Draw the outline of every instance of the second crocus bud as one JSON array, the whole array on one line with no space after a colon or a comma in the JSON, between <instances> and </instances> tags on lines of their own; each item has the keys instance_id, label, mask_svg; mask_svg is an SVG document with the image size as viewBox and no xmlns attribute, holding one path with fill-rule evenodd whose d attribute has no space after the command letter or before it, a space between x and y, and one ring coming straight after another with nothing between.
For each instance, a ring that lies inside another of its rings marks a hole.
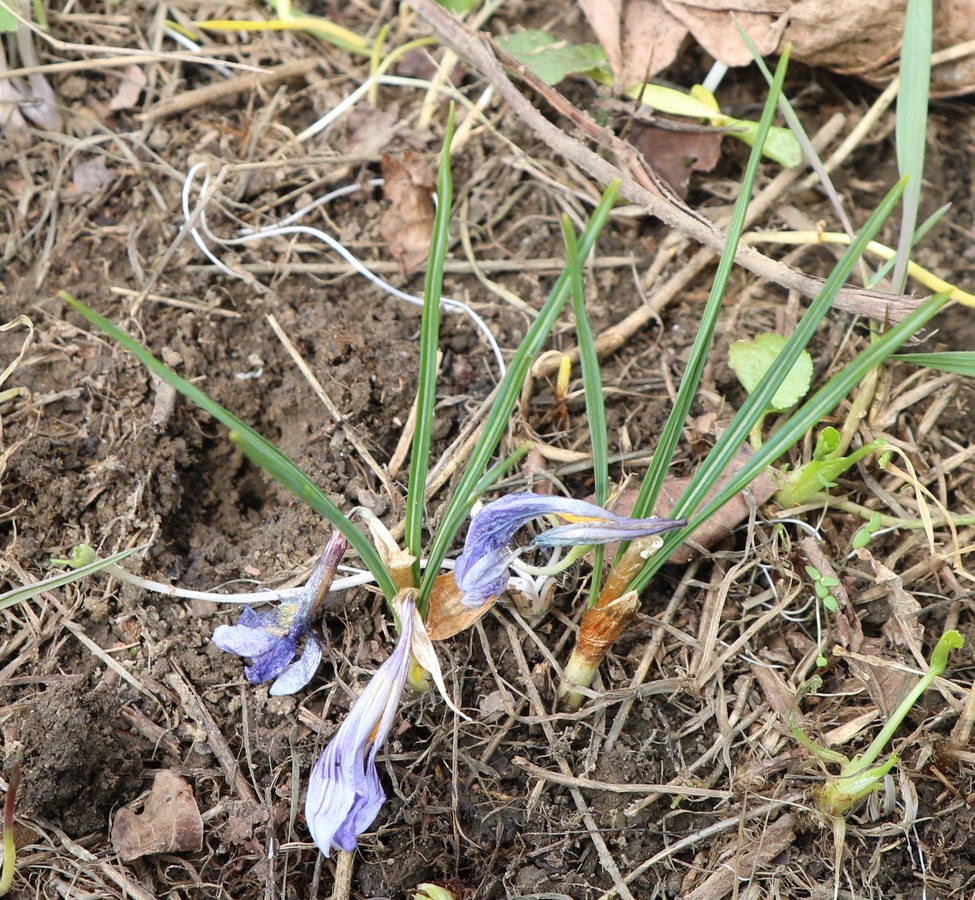
<instances>
[{"instance_id":1,"label":"second crocus bud","mask_svg":"<svg viewBox=\"0 0 975 900\"><path fill-rule=\"evenodd\" d=\"M639 598L635 591L630 591L601 606L591 608L584 614L573 651L564 670L565 680L560 686L557 693L562 706L570 711L576 711L584 701L584 695L574 689L575 685L589 686L592 682L598 668L610 647L636 616L640 606Z\"/></svg>"}]
</instances>

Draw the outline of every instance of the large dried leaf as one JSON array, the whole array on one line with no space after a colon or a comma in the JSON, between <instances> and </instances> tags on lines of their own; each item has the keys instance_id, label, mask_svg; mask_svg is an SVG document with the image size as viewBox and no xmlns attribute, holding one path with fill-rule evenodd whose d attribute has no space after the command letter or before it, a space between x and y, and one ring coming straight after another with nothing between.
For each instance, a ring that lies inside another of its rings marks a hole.
<instances>
[{"instance_id":1,"label":"large dried leaf","mask_svg":"<svg viewBox=\"0 0 975 900\"><path fill-rule=\"evenodd\" d=\"M428 256L434 221L434 208L432 198L435 188L435 177L427 161L419 153L408 151L400 157L384 155L382 163L385 196L391 204L382 217L381 232L393 256L399 263L404 276L426 260Z\"/></svg>"},{"instance_id":2,"label":"large dried leaf","mask_svg":"<svg viewBox=\"0 0 975 900\"><path fill-rule=\"evenodd\" d=\"M121 859L126 862L151 854L201 851L203 842L203 822L188 780L170 771L164 770L158 772L142 813L138 814L128 807L120 809L113 824L111 836L113 846Z\"/></svg>"},{"instance_id":3,"label":"large dried leaf","mask_svg":"<svg viewBox=\"0 0 975 900\"><path fill-rule=\"evenodd\" d=\"M633 125L628 136L629 141L640 150L643 156L651 166L673 189L682 198L686 198L692 172L710 172L716 165L720 158L722 135L720 131L681 130L659 127L653 124L638 122Z\"/></svg>"},{"instance_id":4,"label":"large dried leaf","mask_svg":"<svg viewBox=\"0 0 975 900\"><path fill-rule=\"evenodd\" d=\"M753 60L734 25L735 17L764 55L779 53L785 42L793 43L792 59L883 84L896 74L907 0L697 0L621 0L605 3L594 0L580 0L580 5L607 53L620 86L630 86L662 71L674 60L682 42L689 35L718 60L731 66L748 64ZM942 0L934 5L934 48L942 49L975 39L975 0ZM936 96L958 95L975 90L975 54L933 68L931 93Z\"/></svg>"},{"instance_id":5,"label":"large dried leaf","mask_svg":"<svg viewBox=\"0 0 975 900\"><path fill-rule=\"evenodd\" d=\"M428 616L425 625L428 637L433 641L441 641L453 636L470 627L478 620L487 613L495 601L489 601L478 607L465 606L461 601L462 593L457 586L452 573L444 573L435 579L429 602Z\"/></svg>"},{"instance_id":6,"label":"large dried leaf","mask_svg":"<svg viewBox=\"0 0 975 900\"><path fill-rule=\"evenodd\" d=\"M643 82L647 77L663 70L674 61L687 35L687 28L670 14L658 0L578 0L596 35L606 52L620 88Z\"/></svg>"},{"instance_id":7,"label":"large dried leaf","mask_svg":"<svg viewBox=\"0 0 975 900\"><path fill-rule=\"evenodd\" d=\"M768 0L762 3L751 0L736 0L732 3L715 0L711 2L682 2L678 0L663 0L666 11L685 27L710 55L728 65L747 65L754 60L735 26L733 16L764 56L776 52L786 23L785 15L792 0Z\"/></svg>"}]
</instances>

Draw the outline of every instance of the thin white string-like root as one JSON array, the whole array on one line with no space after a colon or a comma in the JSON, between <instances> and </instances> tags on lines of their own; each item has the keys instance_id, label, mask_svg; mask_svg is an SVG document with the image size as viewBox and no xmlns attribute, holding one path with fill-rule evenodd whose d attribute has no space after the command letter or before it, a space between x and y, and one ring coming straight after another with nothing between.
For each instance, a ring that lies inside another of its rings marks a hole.
<instances>
[{"instance_id":1,"label":"thin white string-like root","mask_svg":"<svg viewBox=\"0 0 975 900\"><path fill-rule=\"evenodd\" d=\"M304 587L273 589L265 589L255 592L232 594L225 594L181 588L135 575L118 565L105 566L105 571L138 588L164 596L218 603L238 605L253 605L287 600L299 595ZM366 570L340 564L337 569L353 574L334 579L328 592L329 596L361 586L375 583L375 577ZM449 559L442 562L441 567L449 571L454 568L454 561ZM427 561L423 558L420 563L421 569L425 569Z\"/></svg>"},{"instance_id":2,"label":"thin white string-like root","mask_svg":"<svg viewBox=\"0 0 975 900\"><path fill-rule=\"evenodd\" d=\"M402 291L384 280L369 269L342 244L322 230L304 225L280 224L260 229L246 230L236 238L227 239L219 238L210 231L204 215L199 215L198 226L189 225L191 215L190 200L197 174L206 164L198 163L188 171L182 190L182 211L192 237L205 256L221 271L234 278L241 278L240 274L226 265L207 245L207 241L228 247L279 236L302 234L316 238L324 243L339 255L363 277L395 298L422 307L423 298ZM445 311L467 315L488 342L502 378L506 370L504 359L495 337L486 323L471 307L459 301L443 297L440 302ZM330 193L294 213L284 221L291 224L329 200L361 190L361 185L349 185ZM201 203L205 203L209 184L209 173L203 179L200 191ZM382 183L382 179L373 179L367 184L374 186Z\"/></svg>"},{"instance_id":3,"label":"thin white string-like root","mask_svg":"<svg viewBox=\"0 0 975 900\"><path fill-rule=\"evenodd\" d=\"M124 581L140 589L165 596L219 603L248 605L286 600L298 596L304 588L266 589L253 593L224 594L186 589L140 577L116 565L109 565L104 570ZM340 570L355 573L345 577L334 579L328 594L335 594L358 586L374 583L374 577L367 571L347 566L339 566Z\"/></svg>"}]
</instances>

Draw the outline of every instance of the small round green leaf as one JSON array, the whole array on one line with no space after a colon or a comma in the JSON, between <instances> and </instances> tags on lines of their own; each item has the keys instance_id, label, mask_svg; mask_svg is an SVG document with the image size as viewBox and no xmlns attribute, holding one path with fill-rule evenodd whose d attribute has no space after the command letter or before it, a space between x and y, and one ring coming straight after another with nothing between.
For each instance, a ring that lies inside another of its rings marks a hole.
<instances>
[{"instance_id":1,"label":"small round green leaf","mask_svg":"<svg viewBox=\"0 0 975 900\"><path fill-rule=\"evenodd\" d=\"M733 342L729 350L729 364L748 393L753 393L766 373L773 369L780 354L786 343L786 338L776 334L763 334L757 336L754 341L746 340ZM809 353L804 349L769 404L768 409L775 412L785 411L793 406L808 393L813 373L813 362Z\"/></svg>"}]
</instances>

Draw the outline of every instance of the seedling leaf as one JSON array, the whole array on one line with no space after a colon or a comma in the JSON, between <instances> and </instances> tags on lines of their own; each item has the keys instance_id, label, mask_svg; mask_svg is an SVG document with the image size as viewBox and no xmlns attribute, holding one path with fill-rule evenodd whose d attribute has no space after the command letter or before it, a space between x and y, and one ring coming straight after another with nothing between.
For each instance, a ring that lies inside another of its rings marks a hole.
<instances>
[{"instance_id":1,"label":"seedling leaf","mask_svg":"<svg viewBox=\"0 0 975 900\"><path fill-rule=\"evenodd\" d=\"M776 334L762 334L751 340L735 341L729 349L729 364L748 393L752 393L766 373L773 368L786 343L786 338ZM784 381L769 402L767 409L774 412L782 412L792 407L808 393L813 373L813 362L809 353L803 350Z\"/></svg>"},{"instance_id":2,"label":"seedling leaf","mask_svg":"<svg viewBox=\"0 0 975 900\"><path fill-rule=\"evenodd\" d=\"M609 64L604 50L598 44L574 44L559 40L549 33L541 30L529 29L497 38L499 44L547 84L554 85L573 74L609 75Z\"/></svg>"},{"instance_id":3,"label":"seedling leaf","mask_svg":"<svg viewBox=\"0 0 975 900\"><path fill-rule=\"evenodd\" d=\"M831 426L827 426L819 434L813 454L813 459L820 462L828 460L835 455L840 448L841 444L841 436L838 430Z\"/></svg>"},{"instance_id":4,"label":"seedling leaf","mask_svg":"<svg viewBox=\"0 0 975 900\"><path fill-rule=\"evenodd\" d=\"M839 451L839 434L834 442L832 436L820 434L814 454L814 458L782 478L782 485L775 495L778 503L787 508L808 502L812 495L835 486L835 479L860 460L887 445L882 439L874 440L844 457L832 455ZM823 457L817 456L820 450L824 451ZM836 430L827 427L823 432ZM832 445L832 452L827 452Z\"/></svg>"},{"instance_id":5,"label":"seedling leaf","mask_svg":"<svg viewBox=\"0 0 975 900\"><path fill-rule=\"evenodd\" d=\"M438 4L455 15L460 16L465 15L477 6L480 0L437 0Z\"/></svg>"}]
</instances>

